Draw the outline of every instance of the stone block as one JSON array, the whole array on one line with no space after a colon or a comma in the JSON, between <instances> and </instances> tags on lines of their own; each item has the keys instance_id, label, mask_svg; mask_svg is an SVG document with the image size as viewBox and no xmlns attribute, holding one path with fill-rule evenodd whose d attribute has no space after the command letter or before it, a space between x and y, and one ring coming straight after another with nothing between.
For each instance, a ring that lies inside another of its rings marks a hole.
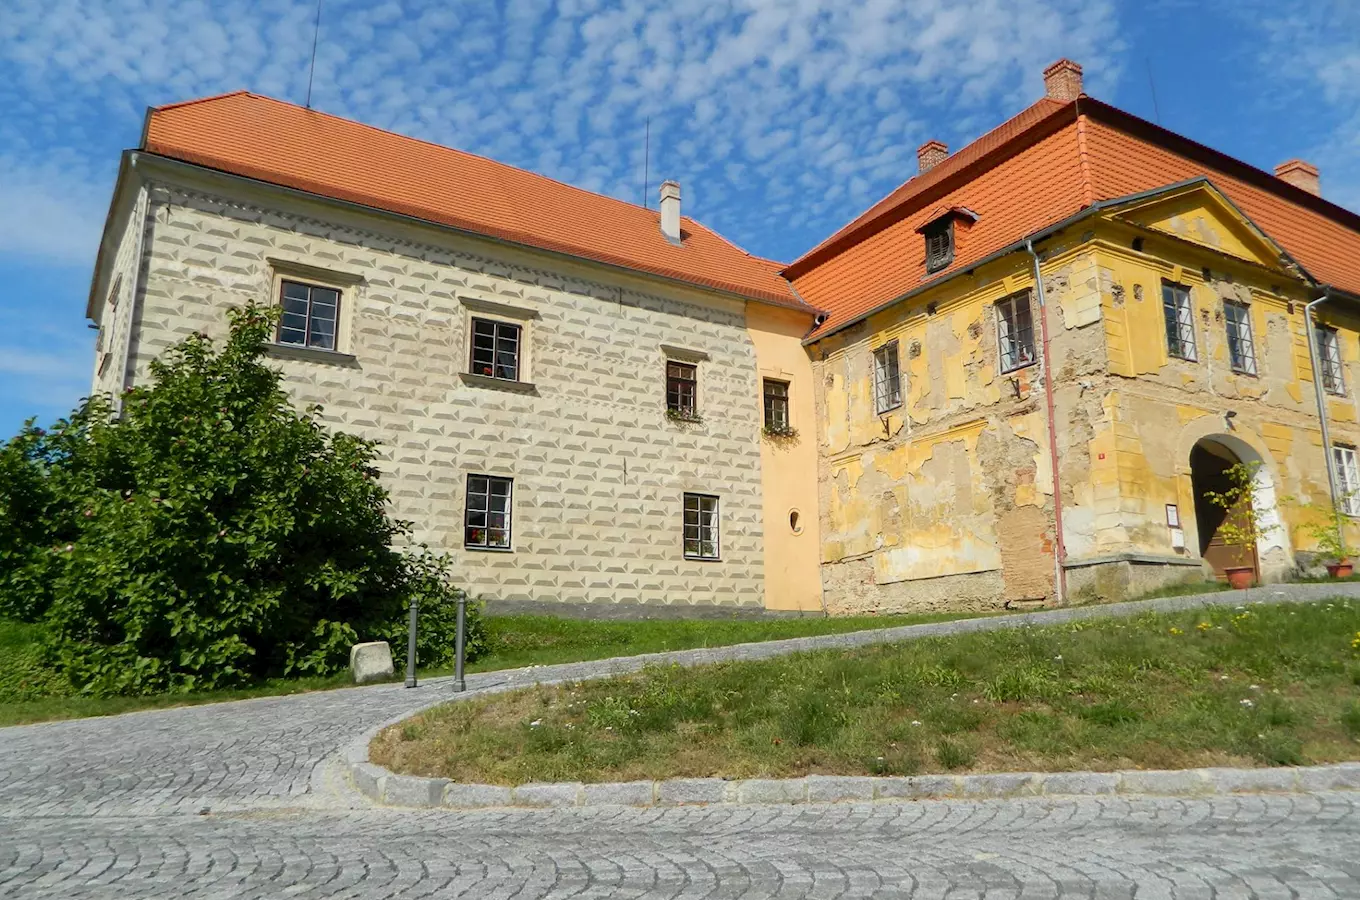
<instances>
[{"instance_id":1,"label":"stone block","mask_svg":"<svg viewBox=\"0 0 1360 900\"><path fill-rule=\"evenodd\" d=\"M807 797L807 785L803 778L793 779L752 779L735 783L736 801L742 803L764 803L768 804L805 802Z\"/></svg>"},{"instance_id":2,"label":"stone block","mask_svg":"<svg viewBox=\"0 0 1360 900\"><path fill-rule=\"evenodd\" d=\"M355 682L359 684L391 678L394 674L394 669L390 646L384 641L354 644L350 649L350 669Z\"/></svg>"},{"instance_id":3,"label":"stone block","mask_svg":"<svg viewBox=\"0 0 1360 900\"><path fill-rule=\"evenodd\" d=\"M1039 777L1032 773L998 773L996 774L968 775L961 778L962 795L967 797L986 798L999 798L1038 794L1040 784Z\"/></svg>"},{"instance_id":4,"label":"stone block","mask_svg":"<svg viewBox=\"0 0 1360 900\"><path fill-rule=\"evenodd\" d=\"M826 802L830 803L864 801L873 801L875 785L880 779L866 776L828 776L813 775L805 777L808 802Z\"/></svg>"},{"instance_id":5,"label":"stone block","mask_svg":"<svg viewBox=\"0 0 1360 900\"><path fill-rule=\"evenodd\" d=\"M952 798L957 796L959 791L958 781L954 776L936 775L893 777L876 779L875 788L875 799L908 799L912 800Z\"/></svg>"},{"instance_id":6,"label":"stone block","mask_svg":"<svg viewBox=\"0 0 1360 900\"><path fill-rule=\"evenodd\" d=\"M449 783L447 779L390 774L384 779L383 798L385 803L396 806L419 807L434 807L442 804L445 786Z\"/></svg>"},{"instance_id":7,"label":"stone block","mask_svg":"<svg viewBox=\"0 0 1360 900\"><path fill-rule=\"evenodd\" d=\"M511 806L513 802L512 788L492 785L449 782L444 786L442 805L451 808L478 808Z\"/></svg>"},{"instance_id":8,"label":"stone block","mask_svg":"<svg viewBox=\"0 0 1360 900\"><path fill-rule=\"evenodd\" d=\"M1335 765L1301 768L1297 770L1299 789L1307 791L1360 790L1360 763L1344 763Z\"/></svg>"},{"instance_id":9,"label":"stone block","mask_svg":"<svg viewBox=\"0 0 1360 900\"><path fill-rule=\"evenodd\" d=\"M1206 779L1215 793L1260 792L1292 792L1298 789L1298 770L1286 768L1243 769L1235 768L1211 768L1202 770Z\"/></svg>"},{"instance_id":10,"label":"stone block","mask_svg":"<svg viewBox=\"0 0 1360 900\"><path fill-rule=\"evenodd\" d=\"M645 807L654 804L654 781L634 781L634 782L586 784L583 790L584 805L590 806L601 805L611 805Z\"/></svg>"},{"instance_id":11,"label":"stone block","mask_svg":"<svg viewBox=\"0 0 1360 900\"><path fill-rule=\"evenodd\" d=\"M1212 789L1201 770L1154 770L1150 771L1126 770L1119 773L1119 793L1166 795L1184 795L1206 793Z\"/></svg>"},{"instance_id":12,"label":"stone block","mask_svg":"<svg viewBox=\"0 0 1360 900\"><path fill-rule=\"evenodd\" d=\"M672 779L659 782L657 786L657 801L659 805L680 805L719 803L726 801L729 783L720 779Z\"/></svg>"},{"instance_id":13,"label":"stone block","mask_svg":"<svg viewBox=\"0 0 1360 900\"><path fill-rule=\"evenodd\" d=\"M583 784L576 782L566 782L564 783L531 783L518 786L512 790L512 800L514 805L544 808L555 807L573 807L578 805Z\"/></svg>"},{"instance_id":14,"label":"stone block","mask_svg":"<svg viewBox=\"0 0 1360 900\"><path fill-rule=\"evenodd\" d=\"M382 802L384 781L391 773L384 768L365 762L352 765L350 770L353 783L358 791L376 802Z\"/></svg>"},{"instance_id":15,"label":"stone block","mask_svg":"<svg viewBox=\"0 0 1360 900\"><path fill-rule=\"evenodd\" d=\"M1108 795L1116 793L1120 780L1118 775L1113 773L1072 772L1070 773L1051 773L1041 776L1041 788L1043 793L1049 795Z\"/></svg>"}]
</instances>

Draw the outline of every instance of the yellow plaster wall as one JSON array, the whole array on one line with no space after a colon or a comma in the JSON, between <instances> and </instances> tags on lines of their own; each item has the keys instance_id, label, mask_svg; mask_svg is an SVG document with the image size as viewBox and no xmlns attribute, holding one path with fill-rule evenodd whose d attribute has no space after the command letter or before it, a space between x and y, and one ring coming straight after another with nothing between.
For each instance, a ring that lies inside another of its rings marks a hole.
<instances>
[{"instance_id":1,"label":"yellow plaster wall","mask_svg":"<svg viewBox=\"0 0 1360 900\"><path fill-rule=\"evenodd\" d=\"M820 521L817 491L817 444L812 363L801 341L812 325L808 314L750 302L747 307L746 323L755 351L760 379L770 378L789 382L790 424L799 433L793 438L761 437L761 479L763 499L765 606L770 609L815 610L822 609L821 584L819 572ZM797 512L797 530L791 523L791 515ZM763 394L760 401L763 416Z\"/></svg>"}]
</instances>

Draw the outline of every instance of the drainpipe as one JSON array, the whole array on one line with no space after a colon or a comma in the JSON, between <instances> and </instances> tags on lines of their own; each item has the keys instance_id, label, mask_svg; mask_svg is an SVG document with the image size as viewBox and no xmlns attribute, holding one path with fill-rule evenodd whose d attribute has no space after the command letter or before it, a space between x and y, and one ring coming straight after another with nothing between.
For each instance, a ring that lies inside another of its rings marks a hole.
<instances>
[{"instance_id":1,"label":"drainpipe","mask_svg":"<svg viewBox=\"0 0 1360 900\"><path fill-rule=\"evenodd\" d=\"M1051 368L1050 343L1045 293L1039 258L1031 240L1026 240L1025 247L1031 256L1040 315L1041 333L1041 353L1047 411L1049 449L1051 461L1055 524L1055 587L1058 605L1064 605L1067 595L1066 572L1066 556L1062 518L1062 507L1055 413L1054 391Z\"/></svg>"},{"instance_id":2,"label":"drainpipe","mask_svg":"<svg viewBox=\"0 0 1360 900\"><path fill-rule=\"evenodd\" d=\"M1329 487L1329 492L1334 514L1335 525L1340 546L1344 546L1343 526L1338 501L1337 480L1331 442L1330 438L1325 395L1319 373L1318 352L1312 314L1313 307L1331 299L1328 288L1324 288L1322 296L1315 299L1305 305L1304 312L1310 363L1315 391L1315 397L1319 416Z\"/></svg>"}]
</instances>

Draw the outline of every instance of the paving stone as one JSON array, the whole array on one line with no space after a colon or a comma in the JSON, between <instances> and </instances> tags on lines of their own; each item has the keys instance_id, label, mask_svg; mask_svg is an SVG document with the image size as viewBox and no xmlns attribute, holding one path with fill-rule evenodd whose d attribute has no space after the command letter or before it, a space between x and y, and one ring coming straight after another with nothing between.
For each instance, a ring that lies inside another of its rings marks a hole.
<instances>
[{"instance_id":1,"label":"paving stone","mask_svg":"<svg viewBox=\"0 0 1360 900\"><path fill-rule=\"evenodd\" d=\"M805 780L800 777L790 779L754 779L736 782L736 801L742 803L804 803L807 798L807 786Z\"/></svg>"},{"instance_id":2,"label":"paving stone","mask_svg":"<svg viewBox=\"0 0 1360 900\"><path fill-rule=\"evenodd\" d=\"M450 781L440 778L426 778L392 774L385 778L383 784L383 802L395 806L420 807L432 807L442 805L445 787Z\"/></svg>"},{"instance_id":3,"label":"paving stone","mask_svg":"<svg viewBox=\"0 0 1360 900\"><path fill-rule=\"evenodd\" d=\"M563 782L561 783L531 783L518 786L512 789L512 801L516 806L539 807L573 807L578 805L583 785L578 782Z\"/></svg>"},{"instance_id":4,"label":"paving stone","mask_svg":"<svg viewBox=\"0 0 1360 900\"><path fill-rule=\"evenodd\" d=\"M1047 773L1042 776L1042 790L1044 794L1061 796L1066 795L1107 795L1116 793L1119 783L1119 776L1113 773L1074 772L1076 773Z\"/></svg>"},{"instance_id":5,"label":"paving stone","mask_svg":"<svg viewBox=\"0 0 1360 900\"><path fill-rule=\"evenodd\" d=\"M635 781L631 782L621 782L586 784L583 790L584 804L591 805L651 806L654 801L655 782L651 781Z\"/></svg>"},{"instance_id":6,"label":"paving stone","mask_svg":"<svg viewBox=\"0 0 1360 900\"><path fill-rule=\"evenodd\" d=\"M1118 773L1120 778L1119 793L1129 793L1163 795L1185 795L1206 793L1211 790L1211 785L1199 770L1125 770Z\"/></svg>"},{"instance_id":7,"label":"paving stone","mask_svg":"<svg viewBox=\"0 0 1360 900\"><path fill-rule=\"evenodd\" d=\"M874 798L874 787L878 779L871 777L810 775L805 778L808 802L830 802L869 801Z\"/></svg>"},{"instance_id":8,"label":"paving stone","mask_svg":"<svg viewBox=\"0 0 1360 900\"><path fill-rule=\"evenodd\" d=\"M659 782L657 786L657 803L663 805L711 804L724 802L728 797L729 783L720 779L670 779Z\"/></svg>"},{"instance_id":9,"label":"paving stone","mask_svg":"<svg viewBox=\"0 0 1360 900\"><path fill-rule=\"evenodd\" d=\"M444 788L442 806L454 808L463 808L508 807L513 805L512 789L504 786L450 782Z\"/></svg>"}]
</instances>

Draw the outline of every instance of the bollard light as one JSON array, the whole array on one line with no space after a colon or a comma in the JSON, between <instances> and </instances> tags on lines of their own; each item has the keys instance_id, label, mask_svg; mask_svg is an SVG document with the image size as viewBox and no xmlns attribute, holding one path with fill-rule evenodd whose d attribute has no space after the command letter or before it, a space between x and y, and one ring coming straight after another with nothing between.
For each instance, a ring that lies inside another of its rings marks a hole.
<instances>
[{"instance_id":1,"label":"bollard light","mask_svg":"<svg viewBox=\"0 0 1360 900\"><path fill-rule=\"evenodd\" d=\"M410 602L409 611L408 646L405 684L405 688L413 688L417 687L416 670L416 648L417 630L418 600L413 596Z\"/></svg>"}]
</instances>

